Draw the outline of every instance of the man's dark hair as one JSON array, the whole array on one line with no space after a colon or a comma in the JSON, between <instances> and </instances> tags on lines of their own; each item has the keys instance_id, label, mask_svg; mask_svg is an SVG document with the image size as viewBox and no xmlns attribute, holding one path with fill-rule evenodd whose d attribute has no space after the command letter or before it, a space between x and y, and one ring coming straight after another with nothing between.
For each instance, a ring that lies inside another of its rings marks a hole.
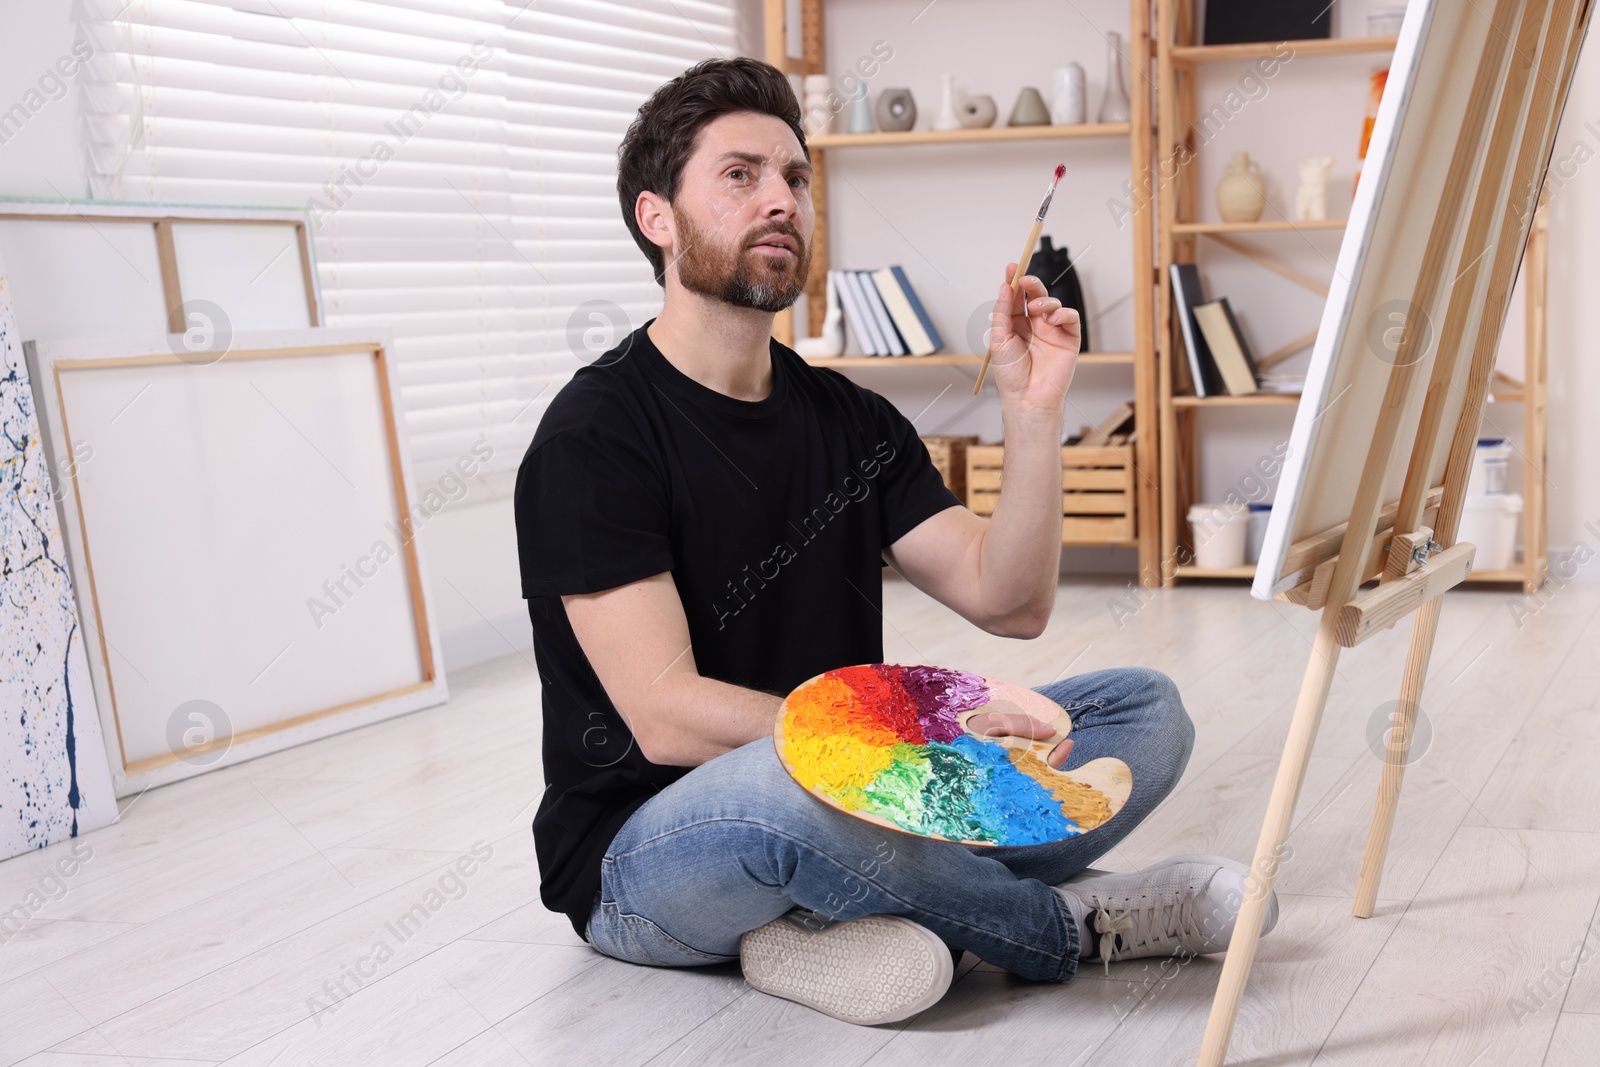
<instances>
[{"instance_id":1,"label":"man's dark hair","mask_svg":"<svg viewBox=\"0 0 1600 1067\"><path fill-rule=\"evenodd\" d=\"M664 250L643 235L634 216L638 194L647 189L673 202L678 192L684 166L695 150L702 127L720 115L738 112L753 112L771 115L784 121L792 130L809 162L809 152L801 125L801 109L786 75L770 64L748 57L705 60L659 88L641 107L618 148L618 194L625 225L652 265L658 284L665 285Z\"/></svg>"}]
</instances>

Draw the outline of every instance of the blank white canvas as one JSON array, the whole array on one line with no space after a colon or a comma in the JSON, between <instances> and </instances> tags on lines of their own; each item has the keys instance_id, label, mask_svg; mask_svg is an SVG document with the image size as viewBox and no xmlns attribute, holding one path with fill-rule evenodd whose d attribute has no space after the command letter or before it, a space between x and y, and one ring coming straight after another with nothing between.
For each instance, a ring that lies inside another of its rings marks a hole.
<instances>
[{"instance_id":1,"label":"blank white canvas","mask_svg":"<svg viewBox=\"0 0 1600 1067\"><path fill-rule=\"evenodd\" d=\"M1417 0L1407 9L1315 345L1251 593L1266 600L1308 577L1309 573L1283 573L1289 546L1343 523L1351 514L1367 452L1381 413L1393 362L1383 358L1415 287L1457 137L1462 129L1479 60L1496 28L1473 6ZM1430 339L1414 369L1415 381L1427 384L1453 292L1452 280L1465 273L1462 223L1448 251L1440 294L1426 311ZM1462 359L1441 405L1441 426L1453 427L1461 411L1470 360ZM1426 389L1411 389L1400 412L1398 441L1411 442L1420 421ZM1482 318L1490 272L1486 266L1477 275L1475 293L1467 305L1464 337L1470 345ZM1397 501L1403 486L1410 449L1398 448L1384 474L1382 502ZM1427 485L1441 485L1448 449L1439 450ZM1480 168L1485 153L1479 152L1471 165Z\"/></svg>"},{"instance_id":2,"label":"blank white canvas","mask_svg":"<svg viewBox=\"0 0 1600 1067\"><path fill-rule=\"evenodd\" d=\"M394 522L397 515L374 359L365 353L63 371L60 376L71 437L92 449L93 459L79 466L77 486L127 762L168 754L168 721L187 700L206 699L224 710L234 734L423 681L406 568ZM394 554L359 585L343 574L381 542ZM330 596L320 583L342 580L345 595ZM314 618L312 600L334 608L333 614Z\"/></svg>"},{"instance_id":3,"label":"blank white canvas","mask_svg":"<svg viewBox=\"0 0 1600 1067\"><path fill-rule=\"evenodd\" d=\"M190 222L174 221L172 231L181 291L185 302L204 299L224 309L234 330L251 330L311 327L296 226L290 224Z\"/></svg>"},{"instance_id":4,"label":"blank white canvas","mask_svg":"<svg viewBox=\"0 0 1600 1067\"><path fill-rule=\"evenodd\" d=\"M0 255L8 268L17 323L22 340L119 334L150 335L166 333L166 307L153 223L137 222L0 218Z\"/></svg>"}]
</instances>

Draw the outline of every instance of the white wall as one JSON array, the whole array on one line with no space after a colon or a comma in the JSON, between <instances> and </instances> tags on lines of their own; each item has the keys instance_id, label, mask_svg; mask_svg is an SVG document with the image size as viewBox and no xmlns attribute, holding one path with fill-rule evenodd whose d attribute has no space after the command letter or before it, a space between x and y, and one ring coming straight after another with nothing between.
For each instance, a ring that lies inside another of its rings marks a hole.
<instances>
[{"instance_id":1,"label":"white wall","mask_svg":"<svg viewBox=\"0 0 1600 1067\"><path fill-rule=\"evenodd\" d=\"M63 98L46 103L0 146L0 196L86 197L88 186L79 137L80 96L75 85ZM59 57L70 55L76 36L71 17L71 4L63 0L0 0L0 113L23 101L30 90L39 91L39 80Z\"/></svg>"},{"instance_id":2,"label":"white wall","mask_svg":"<svg viewBox=\"0 0 1600 1067\"><path fill-rule=\"evenodd\" d=\"M1554 179L1550 181L1549 385L1550 465L1549 475L1551 543L1568 549L1580 544L1600 554L1600 417L1600 362L1595 359L1595 339L1600 336L1600 303L1594 296L1600 281L1600 162L1595 161L1600 155L1600 47L1592 30L1573 85L1553 156ZM1590 577L1600 574L1600 563L1590 563L1583 572Z\"/></svg>"}]
</instances>

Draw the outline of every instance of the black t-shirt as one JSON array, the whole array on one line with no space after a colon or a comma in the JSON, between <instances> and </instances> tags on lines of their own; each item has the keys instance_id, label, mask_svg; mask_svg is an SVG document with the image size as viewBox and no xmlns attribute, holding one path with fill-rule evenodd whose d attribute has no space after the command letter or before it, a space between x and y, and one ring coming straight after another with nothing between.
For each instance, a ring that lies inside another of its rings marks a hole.
<instances>
[{"instance_id":1,"label":"black t-shirt","mask_svg":"<svg viewBox=\"0 0 1600 1067\"><path fill-rule=\"evenodd\" d=\"M545 413L519 469L514 499L523 597L527 598L542 689L545 792L533 823L544 905L568 915L581 935L598 891L602 854L632 812L689 768L656 765L643 757L574 637L560 596L600 591L670 571L687 617L696 665L702 676L781 695L823 670L882 658L882 551L925 519L960 502L943 484L913 426L888 401L831 370L813 368L775 339L771 345L773 388L762 401L741 401L704 387L674 367L652 343L645 324L563 387Z\"/></svg>"}]
</instances>

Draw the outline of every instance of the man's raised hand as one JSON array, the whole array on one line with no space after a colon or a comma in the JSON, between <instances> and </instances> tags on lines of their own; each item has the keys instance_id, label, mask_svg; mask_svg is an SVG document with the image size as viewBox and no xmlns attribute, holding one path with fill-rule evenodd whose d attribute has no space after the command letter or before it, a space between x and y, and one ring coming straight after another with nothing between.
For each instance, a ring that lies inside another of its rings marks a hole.
<instances>
[{"instance_id":1,"label":"man's raised hand","mask_svg":"<svg viewBox=\"0 0 1600 1067\"><path fill-rule=\"evenodd\" d=\"M1017 297L1012 296L1011 281L1018 264L1008 262L991 317L989 336L996 387L1003 401L1012 401L1022 409L1039 409L1060 415L1081 343L1081 327L1078 313L1048 294L1042 279L1024 274Z\"/></svg>"}]
</instances>

